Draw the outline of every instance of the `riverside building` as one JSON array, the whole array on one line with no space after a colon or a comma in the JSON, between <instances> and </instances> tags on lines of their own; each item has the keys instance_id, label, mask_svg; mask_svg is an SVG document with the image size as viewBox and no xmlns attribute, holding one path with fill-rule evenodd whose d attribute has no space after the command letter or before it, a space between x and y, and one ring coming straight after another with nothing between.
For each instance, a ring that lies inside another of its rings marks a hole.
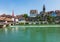
<instances>
[{"instance_id":1,"label":"riverside building","mask_svg":"<svg viewBox=\"0 0 60 42\"><path fill-rule=\"evenodd\" d=\"M37 10L30 10L30 17L36 17L37 16L38 12Z\"/></svg>"}]
</instances>

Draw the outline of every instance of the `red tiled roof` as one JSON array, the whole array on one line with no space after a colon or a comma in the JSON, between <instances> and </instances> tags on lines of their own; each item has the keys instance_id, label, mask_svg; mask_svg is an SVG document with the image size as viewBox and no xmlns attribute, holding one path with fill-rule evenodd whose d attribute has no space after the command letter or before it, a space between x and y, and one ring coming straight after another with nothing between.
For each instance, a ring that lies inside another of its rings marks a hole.
<instances>
[{"instance_id":1,"label":"red tiled roof","mask_svg":"<svg viewBox=\"0 0 60 42\"><path fill-rule=\"evenodd\" d=\"M11 21L13 20L11 18L1 17L0 16L0 20Z\"/></svg>"},{"instance_id":2,"label":"red tiled roof","mask_svg":"<svg viewBox=\"0 0 60 42\"><path fill-rule=\"evenodd\" d=\"M6 17L0 17L0 20L5 20Z\"/></svg>"},{"instance_id":3,"label":"red tiled roof","mask_svg":"<svg viewBox=\"0 0 60 42\"><path fill-rule=\"evenodd\" d=\"M12 21L12 19L8 18L4 19L7 21Z\"/></svg>"}]
</instances>

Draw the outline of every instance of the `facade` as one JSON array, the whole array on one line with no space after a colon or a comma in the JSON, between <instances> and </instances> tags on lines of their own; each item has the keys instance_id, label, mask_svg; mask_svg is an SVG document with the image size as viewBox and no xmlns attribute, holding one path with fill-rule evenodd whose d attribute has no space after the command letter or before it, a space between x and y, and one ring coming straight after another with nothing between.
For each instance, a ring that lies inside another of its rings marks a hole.
<instances>
[{"instance_id":1,"label":"facade","mask_svg":"<svg viewBox=\"0 0 60 42\"><path fill-rule=\"evenodd\" d=\"M60 16L60 10L55 10L55 13L58 15L56 16Z\"/></svg>"},{"instance_id":2,"label":"facade","mask_svg":"<svg viewBox=\"0 0 60 42\"><path fill-rule=\"evenodd\" d=\"M30 10L30 17L36 17L37 16L38 12L37 10Z\"/></svg>"},{"instance_id":3,"label":"facade","mask_svg":"<svg viewBox=\"0 0 60 42\"><path fill-rule=\"evenodd\" d=\"M51 16L56 17L57 15L54 11L51 15Z\"/></svg>"},{"instance_id":4,"label":"facade","mask_svg":"<svg viewBox=\"0 0 60 42\"><path fill-rule=\"evenodd\" d=\"M28 17L28 21L33 22L34 22L39 20L35 17Z\"/></svg>"},{"instance_id":5,"label":"facade","mask_svg":"<svg viewBox=\"0 0 60 42\"><path fill-rule=\"evenodd\" d=\"M5 24L9 23L13 23L13 22L12 18L0 17L0 23L5 23L3 24L7 23Z\"/></svg>"},{"instance_id":6,"label":"facade","mask_svg":"<svg viewBox=\"0 0 60 42\"><path fill-rule=\"evenodd\" d=\"M5 23L13 23L14 21L13 22L12 18L6 18L5 21Z\"/></svg>"},{"instance_id":7,"label":"facade","mask_svg":"<svg viewBox=\"0 0 60 42\"><path fill-rule=\"evenodd\" d=\"M5 17L0 17L0 23L5 23Z\"/></svg>"},{"instance_id":8,"label":"facade","mask_svg":"<svg viewBox=\"0 0 60 42\"><path fill-rule=\"evenodd\" d=\"M19 18L18 23L23 24L27 23L26 22L25 18Z\"/></svg>"},{"instance_id":9,"label":"facade","mask_svg":"<svg viewBox=\"0 0 60 42\"><path fill-rule=\"evenodd\" d=\"M55 11L50 11L46 13L49 14L47 15L54 17L58 16L57 15Z\"/></svg>"}]
</instances>

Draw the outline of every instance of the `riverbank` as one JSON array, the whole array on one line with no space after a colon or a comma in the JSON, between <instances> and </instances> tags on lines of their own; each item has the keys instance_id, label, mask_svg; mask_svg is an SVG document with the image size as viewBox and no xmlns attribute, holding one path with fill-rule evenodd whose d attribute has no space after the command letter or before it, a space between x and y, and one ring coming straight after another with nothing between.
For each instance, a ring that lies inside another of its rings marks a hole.
<instances>
[{"instance_id":1,"label":"riverbank","mask_svg":"<svg viewBox=\"0 0 60 42\"><path fill-rule=\"evenodd\" d=\"M55 25L51 24L49 25L19 25L9 26L12 27L60 27L60 25L58 24L53 24Z\"/></svg>"}]
</instances>

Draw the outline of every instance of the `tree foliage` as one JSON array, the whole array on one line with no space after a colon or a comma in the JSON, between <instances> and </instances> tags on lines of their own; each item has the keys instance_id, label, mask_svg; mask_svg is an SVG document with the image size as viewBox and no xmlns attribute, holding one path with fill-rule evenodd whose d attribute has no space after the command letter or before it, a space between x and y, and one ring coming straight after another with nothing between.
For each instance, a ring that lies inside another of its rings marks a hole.
<instances>
[{"instance_id":1,"label":"tree foliage","mask_svg":"<svg viewBox=\"0 0 60 42\"><path fill-rule=\"evenodd\" d=\"M26 18L29 16L26 14L24 14L23 17Z\"/></svg>"}]
</instances>

